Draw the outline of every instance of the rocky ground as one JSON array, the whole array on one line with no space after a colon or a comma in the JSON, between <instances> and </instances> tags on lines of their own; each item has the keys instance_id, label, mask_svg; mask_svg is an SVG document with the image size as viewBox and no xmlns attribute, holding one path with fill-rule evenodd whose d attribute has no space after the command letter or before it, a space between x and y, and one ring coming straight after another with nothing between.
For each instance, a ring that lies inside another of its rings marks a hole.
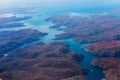
<instances>
[{"instance_id":1,"label":"rocky ground","mask_svg":"<svg viewBox=\"0 0 120 80\"><path fill-rule=\"evenodd\" d=\"M108 41L100 42L88 45L89 46L84 46L85 49L88 49L86 50L93 54L101 56L118 56L120 53L120 41L116 40L112 40L114 41Z\"/></svg>"},{"instance_id":2,"label":"rocky ground","mask_svg":"<svg viewBox=\"0 0 120 80\"><path fill-rule=\"evenodd\" d=\"M66 32L61 34L56 35L56 39L65 39L72 38L76 41L81 43L85 42L90 43L95 43L86 47L87 48L89 48L91 53L101 55L114 56L118 54L119 52L119 48L120 42L119 44L120 36L120 25L119 27L120 23L120 18L118 17L116 17L108 15L103 15L86 17L76 16L72 17L68 16L64 16L58 15L59 16L54 16L47 19L47 20L52 22L56 25L51 26L51 28L53 28L60 29L62 25L63 26L66 26L63 30Z\"/></svg>"},{"instance_id":3,"label":"rocky ground","mask_svg":"<svg viewBox=\"0 0 120 80\"><path fill-rule=\"evenodd\" d=\"M9 28L20 27L24 27L25 26L24 23L18 22L19 21L26 20L31 18L33 18L28 16L22 17L10 16L12 17L0 17L0 28Z\"/></svg>"},{"instance_id":4,"label":"rocky ground","mask_svg":"<svg viewBox=\"0 0 120 80\"><path fill-rule=\"evenodd\" d=\"M59 30L64 30L65 32L61 34L56 35L56 38L54 38L58 40L61 39L67 39L71 38L76 41L80 43L90 43L89 45L85 46L83 46L84 49L89 52L95 55L102 56L106 57L107 58L102 58L94 59L91 64L96 67L100 67L100 68L104 69L105 78L101 80L120 80L120 64L120 60L116 58L120 53L120 18L118 17L113 16L109 15L100 15L98 16L96 15L88 17L74 16L73 17L67 16L63 16L57 15L59 16L55 16L51 17L48 19L47 20L52 22L56 25L51 26L51 28L55 28ZM76 79L80 76L76 76L76 77L65 79L68 80L78 80L80 79ZM65 26L64 27L64 28L61 27ZM115 58L110 58L113 57ZM84 80L84 78L82 79Z\"/></svg>"},{"instance_id":5,"label":"rocky ground","mask_svg":"<svg viewBox=\"0 0 120 80\"><path fill-rule=\"evenodd\" d=\"M80 54L74 52L70 52L69 48L68 50L68 45L64 43L58 42L54 42L52 43L47 44L41 43L33 44L29 46L22 49L17 50L12 52L5 57L0 59L0 64L1 62L0 69L0 78L4 80L87 80L87 78L85 75L87 74L88 70L80 66L78 62L80 62L83 58L84 56Z\"/></svg>"},{"instance_id":6,"label":"rocky ground","mask_svg":"<svg viewBox=\"0 0 120 80\"><path fill-rule=\"evenodd\" d=\"M4 31L0 32L0 54L1 56L6 53L12 50L14 50L19 47L27 43L33 42L38 40L42 37L48 34L46 33L42 33L37 30L31 29L21 29L23 30L13 31Z\"/></svg>"},{"instance_id":7,"label":"rocky ground","mask_svg":"<svg viewBox=\"0 0 120 80\"><path fill-rule=\"evenodd\" d=\"M99 16L94 16L86 17L76 16L72 17L66 16L55 16L51 17L48 19L47 20L52 22L56 25L51 26L51 28L53 28L60 29L62 25L63 26L66 26L66 28L62 29L66 32L58 35L56 35L56 39L65 39L72 38L76 41L80 43L87 42L93 43L94 42L108 41L111 40L119 40L120 38L120 32L119 34L120 28L120 18L117 18L113 16L103 15Z\"/></svg>"},{"instance_id":8,"label":"rocky ground","mask_svg":"<svg viewBox=\"0 0 120 80\"><path fill-rule=\"evenodd\" d=\"M103 73L105 74L105 78L101 80L120 80L120 59L112 58L102 58L100 59L94 59L91 64L94 66L96 66L104 69Z\"/></svg>"}]
</instances>

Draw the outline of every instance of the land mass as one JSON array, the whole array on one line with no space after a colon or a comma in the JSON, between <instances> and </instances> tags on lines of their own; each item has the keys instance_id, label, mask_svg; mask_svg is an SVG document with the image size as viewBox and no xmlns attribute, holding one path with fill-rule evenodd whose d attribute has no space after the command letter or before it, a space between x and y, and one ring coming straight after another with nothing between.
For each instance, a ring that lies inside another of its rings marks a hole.
<instances>
[{"instance_id":1,"label":"land mass","mask_svg":"<svg viewBox=\"0 0 120 80\"><path fill-rule=\"evenodd\" d=\"M9 28L20 27L24 27L25 26L24 23L18 22L19 21L26 20L31 18L33 18L28 16L22 17L17 17L14 16L10 17L0 17L0 28Z\"/></svg>"},{"instance_id":2,"label":"land mass","mask_svg":"<svg viewBox=\"0 0 120 80\"><path fill-rule=\"evenodd\" d=\"M71 38L75 41L79 42L80 43L90 43L92 44L85 47L84 47L85 49L93 54L101 56L116 56L120 54L120 25L120 18L118 17L113 16L109 15L96 15L88 17L77 16L69 17L71 16L67 16L57 15L59 16L54 16L47 19L48 20L55 24L50 28L55 28L61 30L61 29L64 30L64 33L56 35L56 38L54 38L58 40L61 39L67 39ZM63 27L64 25L64 28L60 28Z\"/></svg>"},{"instance_id":3,"label":"land mass","mask_svg":"<svg viewBox=\"0 0 120 80\"><path fill-rule=\"evenodd\" d=\"M109 56L113 57L111 56L116 56L120 55L120 41L116 40L111 40L113 41L108 41L100 42L88 45L89 46L84 46L85 49L87 49L87 51L93 54L101 56Z\"/></svg>"},{"instance_id":4,"label":"land mass","mask_svg":"<svg viewBox=\"0 0 120 80\"><path fill-rule=\"evenodd\" d=\"M62 28L65 32L65 33L60 34L56 35L56 38L54 39L65 39L72 38L76 41L80 43L86 42L87 44L88 42L91 43L104 41L115 40L120 40L120 25L119 27L120 23L120 18L119 18L112 16L104 15L100 15L98 16L94 16L86 17L76 16L72 17L68 16L54 16L47 19L49 21L50 21L56 25L51 26L51 28L61 29L61 28L62 26L66 26L66 28Z\"/></svg>"},{"instance_id":5,"label":"land mass","mask_svg":"<svg viewBox=\"0 0 120 80\"><path fill-rule=\"evenodd\" d=\"M0 32L0 54L1 56L6 53L10 51L14 50L19 47L25 44L35 41L39 40L40 38L48 34L46 33L42 33L37 30L33 29L20 29L22 30L14 31L4 31Z\"/></svg>"},{"instance_id":6,"label":"land mass","mask_svg":"<svg viewBox=\"0 0 120 80\"><path fill-rule=\"evenodd\" d=\"M53 42L48 44L40 43L32 44L29 46L12 52L5 57L0 59L0 64L1 62L0 69L0 78L4 80L87 80L87 78L85 75L87 74L88 70L80 66L79 63L82 60L84 56L80 54L74 52L70 52L69 48L68 50L68 45L64 43L60 42Z\"/></svg>"},{"instance_id":7,"label":"land mass","mask_svg":"<svg viewBox=\"0 0 120 80\"><path fill-rule=\"evenodd\" d=\"M98 59L94 59L91 64L94 66L96 66L104 69L103 73L105 74L105 78L101 80L120 80L120 59L112 58L113 57L109 58L104 58Z\"/></svg>"}]
</instances>

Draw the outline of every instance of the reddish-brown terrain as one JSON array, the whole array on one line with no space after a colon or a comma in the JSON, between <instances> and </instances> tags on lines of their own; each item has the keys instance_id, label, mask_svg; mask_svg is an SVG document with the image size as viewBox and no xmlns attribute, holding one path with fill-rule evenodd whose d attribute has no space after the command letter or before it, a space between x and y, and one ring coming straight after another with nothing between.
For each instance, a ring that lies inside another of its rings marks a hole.
<instances>
[{"instance_id":1,"label":"reddish-brown terrain","mask_svg":"<svg viewBox=\"0 0 120 80\"><path fill-rule=\"evenodd\" d=\"M56 35L56 39L65 39L72 38L76 41L81 43L84 42L98 42L103 41L116 40L120 40L120 25L119 27L120 23L120 18L117 18L113 16L103 15L99 16L94 16L86 17L76 16L72 17L66 16L54 16L48 19L46 19L54 23L56 25L51 26L51 28L53 28L60 29L62 25L63 26L66 26L66 28L62 29L66 32L61 34Z\"/></svg>"},{"instance_id":2,"label":"reddish-brown terrain","mask_svg":"<svg viewBox=\"0 0 120 80\"><path fill-rule=\"evenodd\" d=\"M93 54L101 56L116 56L120 54L120 41L116 40L112 40L114 41L108 41L100 42L88 45L89 46L84 46L85 49L88 49L86 50Z\"/></svg>"},{"instance_id":3,"label":"reddish-brown terrain","mask_svg":"<svg viewBox=\"0 0 120 80\"><path fill-rule=\"evenodd\" d=\"M14 31L4 31L0 32L0 55L4 54L12 50L14 50L19 47L25 44L35 41L39 40L40 38L48 34L46 33L42 33L37 30L33 29L20 29L22 30Z\"/></svg>"},{"instance_id":4,"label":"reddish-brown terrain","mask_svg":"<svg viewBox=\"0 0 120 80\"><path fill-rule=\"evenodd\" d=\"M69 78L65 79L61 79L64 80L88 80L86 76L76 76L74 77Z\"/></svg>"},{"instance_id":5,"label":"reddish-brown terrain","mask_svg":"<svg viewBox=\"0 0 120 80\"><path fill-rule=\"evenodd\" d=\"M84 58L84 56L80 54L73 52L70 51L68 45L64 43L60 42L54 42L46 44L41 42L36 44L30 43L36 41L48 34L46 33L42 33L37 30L31 29L21 29L23 30L13 31L4 31L0 32L0 80L88 80L86 75L88 72L88 70L80 66L79 62ZM112 57L114 56L118 56L120 53L120 18L118 17L107 15L94 15L89 17L75 16L72 17L68 16L62 16L58 15L60 16L54 16L47 19L48 20L55 24L49 28L54 28L58 30L64 30L64 33L60 34L57 34L55 39L57 40L62 39L72 39L80 43L91 43L90 45L84 46L85 49L91 53L100 56L104 56L111 57L109 58L104 58L94 59L91 64L96 67L100 67L100 68L104 69L105 78L101 80L120 80L120 60L115 58L111 58L112 55ZM0 20L0 28L21 27L25 26L24 23L19 22L19 21L24 20L31 18L27 16L23 17L17 17L14 16L10 17L1 17ZM21 14L21 13L25 14L34 12L34 9L29 10L25 10L21 8L22 9L10 10L10 12L8 8L8 13L11 12L17 14ZM95 72L93 71L95 70L90 67L91 71L90 72ZM21 47L26 45L27 43L27 47ZM3 13L0 13L1 14L7 13L3 11ZM89 72L88 77L89 77L90 73ZM89 61L87 60L88 61L88 65L89 65ZM86 62L85 65L87 65ZM86 58L86 53L85 56Z\"/></svg>"},{"instance_id":6,"label":"reddish-brown terrain","mask_svg":"<svg viewBox=\"0 0 120 80\"><path fill-rule=\"evenodd\" d=\"M80 54L72 52L68 49L68 45L64 44L66 43L57 42L53 42L48 44L40 43L33 44L29 46L22 49L20 49L16 51L12 52L7 56L0 59L0 64L1 62L0 69L0 78L4 80L86 80L88 79L84 76L87 74L87 70L86 69L81 67L78 62L84 57Z\"/></svg>"},{"instance_id":7,"label":"reddish-brown terrain","mask_svg":"<svg viewBox=\"0 0 120 80\"><path fill-rule=\"evenodd\" d=\"M89 45L85 47L87 50L93 54L101 56L116 56L120 54L120 40L119 42L120 38L120 20L119 16L118 18L113 16L107 15L100 15L102 16L98 15L100 16L94 16L86 17L76 16L72 17L66 16L54 16L48 19L49 20L55 24L56 25L51 26L51 28L53 28L60 29L62 25L63 26L67 26L65 27L67 28L61 29L65 31L64 33L56 35L56 38L54 39L65 39L72 38L76 41L80 43L95 43L90 45Z\"/></svg>"},{"instance_id":8,"label":"reddish-brown terrain","mask_svg":"<svg viewBox=\"0 0 120 80\"><path fill-rule=\"evenodd\" d=\"M112 58L102 58L100 59L95 59L92 61L92 65L95 66L100 67L104 69L103 73L105 74L105 78L101 80L120 80L120 59Z\"/></svg>"}]
</instances>

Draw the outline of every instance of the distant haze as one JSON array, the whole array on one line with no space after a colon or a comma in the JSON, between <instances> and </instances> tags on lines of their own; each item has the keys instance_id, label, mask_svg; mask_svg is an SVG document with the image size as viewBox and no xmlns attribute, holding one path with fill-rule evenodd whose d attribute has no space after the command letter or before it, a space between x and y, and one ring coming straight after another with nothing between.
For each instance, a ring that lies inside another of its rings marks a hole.
<instances>
[{"instance_id":1,"label":"distant haze","mask_svg":"<svg viewBox=\"0 0 120 80\"><path fill-rule=\"evenodd\" d=\"M120 0L0 0L0 7L19 7L34 6L38 6L42 8L43 9L50 10L54 9L61 10L65 9L63 10L70 10L68 11L75 10L73 11L77 10L92 9L93 11L93 8L102 9L107 9L118 8L116 9L120 8Z\"/></svg>"},{"instance_id":2,"label":"distant haze","mask_svg":"<svg viewBox=\"0 0 120 80\"><path fill-rule=\"evenodd\" d=\"M113 6L120 5L120 0L0 0L0 6L12 6L16 4L20 5L18 6L23 5L30 5L28 6L33 5L47 6L45 5L49 6L47 5L52 6L62 6L60 5L65 6L73 6L71 5L76 6L74 5L79 6L77 5L85 6L89 5L90 6L96 6L97 5L98 6L109 5L107 6L111 5L115 5Z\"/></svg>"}]
</instances>

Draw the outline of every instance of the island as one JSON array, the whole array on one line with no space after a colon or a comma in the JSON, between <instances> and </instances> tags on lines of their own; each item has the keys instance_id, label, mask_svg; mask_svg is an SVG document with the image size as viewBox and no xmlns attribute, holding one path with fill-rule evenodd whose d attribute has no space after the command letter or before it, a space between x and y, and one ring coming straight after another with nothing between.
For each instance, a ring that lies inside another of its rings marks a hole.
<instances>
[{"instance_id":1,"label":"island","mask_svg":"<svg viewBox=\"0 0 120 80\"><path fill-rule=\"evenodd\" d=\"M69 45L65 44L67 43L59 42L54 42L46 44L41 42L39 43L32 44L24 48L14 51L13 51L10 53L5 57L0 59L1 66L0 67L0 78L4 80L39 80L74 80L88 80L86 76L88 70L80 66L79 63L84 57L83 55L73 52L72 53L69 49Z\"/></svg>"},{"instance_id":2,"label":"island","mask_svg":"<svg viewBox=\"0 0 120 80\"><path fill-rule=\"evenodd\" d=\"M91 64L94 66L99 67L105 70L102 72L105 74L105 78L101 80L120 80L120 59L115 58L111 57L109 58L104 58L98 59L94 59Z\"/></svg>"},{"instance_id":3,"label":"island","mask_svg":"<svg viewBox=\"0 0 120 80\"><path fill-rule=\"evenodd\" d=\"M24 23L20 22L17 21L19 21L26 20L31 18L33 18L29 16L21 17L12 16L10 17L0 17L0 28L9 28L20 27L24 27L25 26Z\"/></svg>"},{"instance_id":4,"label":"island","mask_svg":"<svg viewBox=\"0 0 120 80\"><path fill-rule=\"evenodd\" d=\"M117 17L110 15L93 15L89 17L75 16L72 17L63 15L57 15L59 16L54 16L47 19L45 20L50 21L55 24L52 26L50 26L52 27L50 28L61 29L62 26L64 26L67 28L62 28L63 31L64 29L64 33L56 35L56 38L54 38L58 40L61 39L65 39L72 38L76 41L80 43L91 43L105 41L116 40L120 40L120 25L119 27L120 23L120 18L118 17Z\"/></svg>"},{"instance_id":5,"label":"island","mask_svg":"<svg viewBox=\"0 0 120 80\"><path fill-rule=\"evenodd\" d=\"M2 55L8 52L17 49L15 48L19 48L19 47L28 43L30 43L38 40L44 36L48 34L47 33L43 33L38 31L39 30L31 29L20 29L22 30L14 31L4 31L0 32L0 55Z\"/></svg>"},{"instance_id":6,"label":"island","mask_svg":"<svg viewBox=\"0 0 120 80\"><path fill-rule=\"evenodd\" d=\"M120 40L111 40L113 41L108 41L100 42L88 45L83 47L84 49L91 53L95 55L102 56L108 56L109 57L116 56L120 55Z\"/></svg>"}]
</instances>

